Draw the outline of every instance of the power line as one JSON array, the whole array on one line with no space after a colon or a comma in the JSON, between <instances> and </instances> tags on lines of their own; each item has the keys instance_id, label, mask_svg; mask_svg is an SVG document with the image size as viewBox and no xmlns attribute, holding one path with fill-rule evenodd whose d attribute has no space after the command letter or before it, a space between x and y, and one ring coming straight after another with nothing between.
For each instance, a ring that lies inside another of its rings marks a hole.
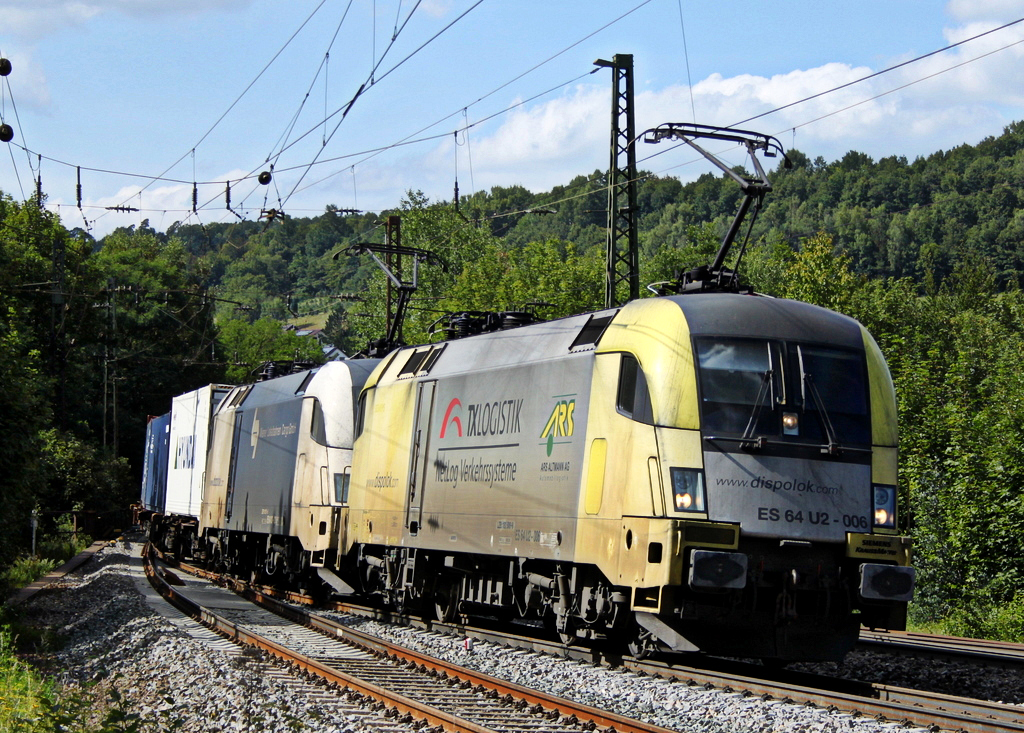
<instances>
[{"instance_id":1,"label":"power line","mask_svg":"<svg viewBox=\"0 0 1024 733\"><path fill-rule=\"evenodd\" d=\"M932 51L873 73L808 96L801 99L766 111L730 125L736 127L810 101L891 72L938 54L948 51L996 32L1024 22L1024 18L1020 18L963 40ZM811 123L892 92L902 89L922 81L981 59L1021 43L1018 41L943 70L918 79L888 92L870 98L810 121L794 126L788 126L786 130L794 129ZM680 147L684 143L679 143L642 158L641 163ZM774 133L780 135L784 130Z\"/></svg>"},{"instance_id":2,"label":"power line","mask_svg":"<svg viewBox=\"0 0 1024 733\"><path fill-rule=\"evenodd\" d=\"M854 80L751 117L736 124L743 124L812 100L887 73L932 56L955 48L988 35L1024 22L1024 17L944 47ZM332 162L364 156L360 163L384 152L395 149L401 146L425 142L446 137L451 133L447 132L442 134L426 136L414 139L406 138L398 142L372 149L330 158L321 158L324 147L320 150L311 162L296 166L276 169L280 172L305 169L303 175L284 199L287 200L297 192L316 184L312 182L300 189L300 185L307 174L314 166ZM78 167L82 170L127 177L141 178L148 181L147 187L156 181L165 181L182 185L227 185L231 183L236 183L253 178L252 174L232 182L218 181L205 181L201 183L194 180L190 181L170 178L165 178L166 171L159 176L150 176L114 170L109 170L84 166L75 166L70 163L46 156L38 155L41 161L45 156L47 160L69 167ZM583 41L601 31L648 4L652 0L645 0L630 10L598 29L520 74L477 99L473 104L477 104L501 90L574 47ZM478 6L483 1L480 0L461 15L403 59L380 76L374 76L387 55L387 50L376 62L371 72L370 85L375 84L385 78L410 59L427 45L436 39L455 23ZM253 85L281 53L294 39L298 33L312 18L316 11L315 9L284 46L253 80L243 92L200 139L196 146L202 143L223 120L230 111ZM547 90L526 100L474 121L460 126L459 130L465 132L515 108L523 105L554 90L587 75L583 74L576 78ZM345 107L339 109L316 124L318 128L340 112L345 113L362 93L367 89L361 88ZM919 79L897 88L858 103L862 104L877 98L938 75L943 71ZM990 52L969 61L963 62L944 71L949 71L1010 47L1017 44L1011 44ZM420 130L422 132L467 109L463 107ZM392 46L400 31L404 29L412 14L411 10L400 28L396 17L396 32L392 39ZM842 109L824 116L796 125L793 129L811 124L833 114L838 114ZM283 146L281 150L274 156L274 160L299 140L295 140ZM11 145L22 148L28 154L31 167L31 152L26 145ZM668 150L663 150L642 160L648 160ZM174 209L147 209L151 211L177 211ZM204 206L205 209L217 197L211 197ZM340 120L332 132L331 137L336 132L341 123ZM253 191L249 191L242 199L244 201ZM317 7L317 10L327 1L323 0ZM294 121L288 131L294 129ZM168 169L173 168L181 159ZM194 154L195 146L190 152ZM325 146L328 139L325 135ZM337 175L339 171L330 175ZM319 181L326 180L327 176Z\"/></svg>"},{"instance_id":3,"label":"power line","mask_svg":"<svg viewBox=\"0 0 1024 733\"><path fill-rule=\"evenodd\" d=\"M1024 22L1024 18L1020 18L963 40L903 62L894 65L882 70L832 88L827 90L737 122L735 126L743 125L760 118L812 100L888 73L938 54L948 51L991 34Z\"/></svg>"},{"instance_id":4,"label":"power line","mask_svg":"<svg viewBox=\"0 0 1024 733\"><path fill-rule=\"evenodd\" d=\"M163 176L175 167L191 153L193 153L223 120L264 74L328 0L320 0L320 2L294 32L280 49L274 55L253 79L194 145L173 163L164 170L159 176L152 177L138 176L150 179L150 183L144 186L143 191L158 180L164 180Z\"/></svg>"}]
</instances>

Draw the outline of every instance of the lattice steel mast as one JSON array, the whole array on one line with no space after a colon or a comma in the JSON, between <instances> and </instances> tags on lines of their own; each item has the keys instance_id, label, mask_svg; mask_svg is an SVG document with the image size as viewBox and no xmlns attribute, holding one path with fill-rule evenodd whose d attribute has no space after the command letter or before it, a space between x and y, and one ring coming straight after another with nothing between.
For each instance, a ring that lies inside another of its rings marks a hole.
<instances>
[{"instance_id":1,"label":"lattice steel mast","mask_svg":"<svg viewBox=\"0 0 1024 733\"><path fill-rule=\"evenodd\" d=\"M608 193L608 217L605 307L614 307L639 297L638 243L636 222L637 202L635 131L633 104L633 58L631 54L617 54L609 61L599 59L594 62L596 66L611 68L613 72L613 87L611 117L611 136Z\"/></svg>"}]
</instances>

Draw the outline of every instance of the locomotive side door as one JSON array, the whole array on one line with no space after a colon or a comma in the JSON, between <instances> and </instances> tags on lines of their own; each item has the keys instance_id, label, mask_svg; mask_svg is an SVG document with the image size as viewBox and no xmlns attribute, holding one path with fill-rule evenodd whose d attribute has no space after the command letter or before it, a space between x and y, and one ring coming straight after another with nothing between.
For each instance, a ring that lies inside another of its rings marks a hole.
<instances>
[{"instance_id":1,"label":"locomotive side door","mask_svg":"<svg viewBox=\"0 0 1024 733\"><path fill-rule=\"evenodd\" d=\"M423 498L429 465L430 430L433 411L436 381L420 381L417 385L416 408L413 427L411 461L406 506L406 525L411 535L417 535L422 525Z\"/></svg>"},{"instance_id":2,"label":"locomotive side door","mask_svg":"<svg viewBox=\"0 0 1024 733\"><path fill-rule=\"evenodd\" d=\"M226 524L230 520L233 512L233 505L236 486L236 476L242 429L242 422L244 414L241 410L236 410L234 417L233 439L231 445L230 463L227 476L226 499L225 514L224 519Z\"/></svg>"}]
</instances>

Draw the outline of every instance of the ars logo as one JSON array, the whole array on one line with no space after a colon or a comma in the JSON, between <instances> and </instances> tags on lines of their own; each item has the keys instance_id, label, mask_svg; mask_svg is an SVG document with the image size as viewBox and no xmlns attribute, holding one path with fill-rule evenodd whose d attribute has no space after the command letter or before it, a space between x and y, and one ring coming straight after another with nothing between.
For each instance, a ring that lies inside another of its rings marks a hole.
<instances>
[{"instance_id":1,"label":"ars logo","mask_svg":"<svg viewBox=\"0 0 1024 733\"><path fill-rule=\"evenodd\" d=\"M572 437L574 430L574 421L575 399L559 399L555 405L540 435L541 439L546 439L546 445L547 455L550 456L556 443L568 443L572 441L555 441L556 437Z\"/></svg>"},{"instance_id":2,"label":"ars logo","mask_svg":"<svg viewBox=\"0 0 1024 733\"><path fill-rule=\"evenodd\" d=\"M462 423L459 414L461 412L462 404L458 398L453 398L449 403L444 416L439 437L442 439L445 438L449 427L453 425L457 432L458 437L463 437L463 432Z\"/></svg>"}]
</instances>

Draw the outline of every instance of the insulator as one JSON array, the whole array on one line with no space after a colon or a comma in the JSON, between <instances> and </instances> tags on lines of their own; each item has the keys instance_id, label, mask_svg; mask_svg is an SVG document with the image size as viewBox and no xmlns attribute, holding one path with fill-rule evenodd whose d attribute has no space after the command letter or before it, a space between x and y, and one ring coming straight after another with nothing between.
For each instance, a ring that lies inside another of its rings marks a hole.
<instances>
[{"instance_id":1,"label":"insulator","mask_svg":"<svg viewBox=\"0 0 1024 733\"><path fill-rule=\"evenodd\" d=\"M14 135L14 131L12 127L5 123L0 125L0 142L9 142L13 139Z\"/></svg>"},{"instance_id":2,"label":"insulator","mask_svg":"<svg viewBox=\"0 0 1024 733\"><path fill-rule=\"evenodd\" d=\"M537 322L537 318L532 313L526 312L505 312L501 314L501 329L506 330L519 327Z\"/></svg>"},{"instance_id":3,"label":"insulator","mask_svg":"<svg viewBox=\"0 0 1024 733\"><path fill-rule=\"evenodd\" d=\"M258 176L258 182L263 185L267 185L271 182L272 178L272 174L268 171L262 171Z\"/></svg>"},{"instance_id":4,"label":"insulator","mask_svg":"<svg viewBox=\"0 0 1024 733\"><path fill-rule=\"evenodd\" d=\"M12 69L12 65L9 59L5 58L0 58L0 76L7 76L11 73Z\"/></svg>"}]
</instances>

